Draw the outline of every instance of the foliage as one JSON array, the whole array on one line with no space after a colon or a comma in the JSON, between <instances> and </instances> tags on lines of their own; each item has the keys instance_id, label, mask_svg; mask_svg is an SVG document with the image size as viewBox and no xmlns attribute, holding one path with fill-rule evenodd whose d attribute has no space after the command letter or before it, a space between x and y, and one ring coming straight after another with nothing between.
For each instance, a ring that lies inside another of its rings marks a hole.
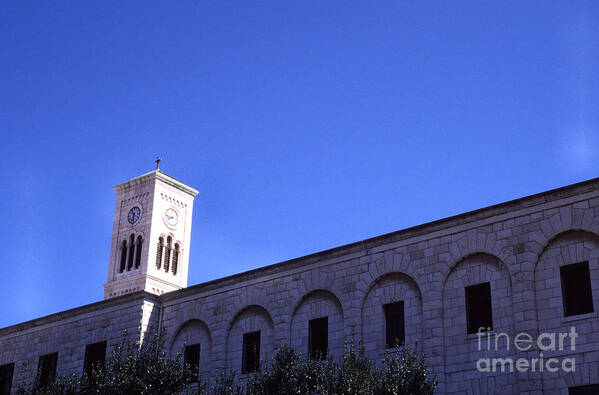
<instances>
[{"instance_id":1,"label":"foliage","mask_svg":"<svg viewBox=\"0 0 599 395\"><path fill-rule=\"evenodd\" d=\"M292 349L285 345L278 349L277 354L272 359L271 363L265 365L263 372L252 375L247 385L247 393L259 395L290 394L305 394L314 392L321 380L321 370L318 362L304 359Z\"/></svg>"},{"instance_id":2,"label":"foliage","mask_svg":"<svg viewBox=\"0 0 599 395\"><path fill-rule=\"evenodd\" d=\"M247 395L298 395L307 394L340 395L368 394L383 395L432 395L436 387L436 379L428 374L424 361L424 355L408 347L386 350L383 363L379 366L365 356L364 347L351 341L345 341L343 356L339 365L328 353L325 358L304 358L286 345L279 348L275 356L263 366L263 371L251 375L245 389ZM236 384L235 373L230 371L221 371L215 376L212 387L208 390L205 382L197 381L189 365L183 366L181 353L173 359L168 358L164 350L164 333L149 330L143 342L133 341L125 331L122 341L113 348L106 367L94 366L89 374L85 373L81 376L60 377L45 386L33 385L17 389L17 393L24 395L87 394L110 395L122 394L145 395L158 395L176 393L187 393L223 395L243 395L243 388Z\"/></svg>"},{"instance_id":3,"label":"foliage","mask_svg":"<svg viewBox=\"0 0 599 395\"><path fill-rule=\"evenodd\" d=\"M397 348L394 352L393 357L388 350L386 350L382 369L378 371L378 388L376 392L380 394L390 395L417 394L430 394L434 393L437 383L436 378L429 375L426 369L424 361L424 355L418 353L409 347Z\"/></svg>"},{"instance_id":4,"label":"foliage","mask_svg":"<svg viewBox=\"0 0 599 395\"><path fill-rule=\"evenodd\" d=\"M211 389L210 394L215 395L241 395L243 392L242 388L238 385L235 385L235 372L231 371L221 371L221 373L217 374L215 378L215 384Z\"/></svg>"},{"instance_id":5,"label":"foliage","mask_svg":"<svg viewBox=\"0 0 599 395\"><path fill-rule=\"evenodd\" d=\"M196 378L189 366L183 367L181 354L172 359L167 358L164 348L164 331L160 332L149 329L143 342L132 340L125 331L121 342L114 346L106 367L97 365L92 367L91 372L82 374L81 376L59 377L53 382L43 386L35 384L17 389L18 393L23 395L32 394L48 395L53 394L93 394L106 395L121 394L144 395L156 395L176 393L183 391ZM200 390L204 387L200 384Z\"/></svg>"},{"instance_id":6,"label":"foliage","mask_svg":"<svg viewBox=\"0 0 599 395\"><path fill-rule=\"evenodd\" d=\"M167 358L164 348L164 331L160 333L150 330L143 342L134 342L128 339L126 333L121 342L114 347L106 369L94 367L90 375L84 374L80 381L80 389L82 393L111 394L167 394L179 392L194 380L195 376L188 365L182 368L182 357L179 353L174 360Z\"/></svg>"},{"instance_id":7,"label":"foliage","mask_svg":"<svg viewBox=\"0 0 599 395\"><path fill-rule=\"evenodd\" d=\"M377 367L375 363L366 358L364 349L360 344L356 345L353 341L345 341L345 349L340 366L328 354L325 360L304 359L297 353L286 346L281 347L270 363L265 365L263 372L252 375L247 385L247 394L256 395L272 395L279 394L294 395L305 394L342 395L365 394L388 395L432 395L436 387L436 378L428 376L423 355L407 347L399 348L391 352L387 350L381 367Z\"/></svg>"},{"instance_id":8,"label":"foliage","mask_svg":"<svg viewBox=\"0 0 599 395\"><path fill-rule=\"evenodd\" d=\"M75 376L59 377L55 380L45 385L41 385L36 382L32 385L28 387L21 387L17 389L17 394L22 395L27 395L31 394L40 395L48 395L71 394L77 393L79 377Z\"/></svg>"},{"instance_id":9,"label":"foliage","mask_svg":"<svg viewBox=\"0 0 599 395\"><path fill-rule=\"evenodd\" d=\"M344 341L344 353L342 359L342 363L336 379L335 393L342 394L374 394L377 386L377 379L376 368L373 362L366 358L364 354L364 348L360 345L356 346L353 340L349 341Z\"/></svg>"}]
</instances>

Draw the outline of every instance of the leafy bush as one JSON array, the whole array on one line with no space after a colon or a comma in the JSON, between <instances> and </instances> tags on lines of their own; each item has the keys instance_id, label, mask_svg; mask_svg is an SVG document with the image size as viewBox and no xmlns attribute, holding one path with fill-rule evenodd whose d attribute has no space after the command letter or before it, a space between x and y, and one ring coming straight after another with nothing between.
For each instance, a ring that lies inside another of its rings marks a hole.
<instances>
[{"instance_id":1,"label":"leafy bush","mask_svg":"<svg viewBox=\"0 0 599 395\"><path fill-rule=\"evenodd\" d=\"M378 372L378 388L376 393L388 395L405 394L433 394L437 384L436 378L429 376L424 363L424 355L415 351L407 347L395 350L393 357L387 349L385 355L383 366Z\"/></svg>"},{"instance_id":2,"label":"leafy bush","mask_svg":"<svg viewBox=\"0 0 599 395\"><path fill-rule=\"evenodd\" d=\"M241 395L243 392L242 388L238 385L235 385L235 372L231 371L221 371L215 378L215 384L211 389L210 394L215 395ZM198 394L204 394L206 393L200 390L199 389Z\"/></svg>"},{"instance_id":3,"label":"leafy bush","mask_svg":"<svg viewBox=\"0 0 599 395\"><path fill-rule=\"evenodd\" d=\"M252 375L247 385L247 395L273 395L277 394L294 395L304 394L341 395L367 394L386 395L433 395L437 383L435 377L430 377L426 369L423 355L407 347L403 347L391 351L387 350L381 367L377 367L375 363L365 357L364 349L360 344L356 345L353 341L346 341L341 365L336 364L330 355L324 360L303 359L300 354L285 346L281 347L270 363L265 365L263 372Z\"/></svg>"},{"instance_id":4,"label":"leafy bush","mask_svg":"<svg viewBox=\"0 0 599 395\"><path fill-rule=\"evenodd\" d=\"M32 394L48 395L55 394L95 394L106 395L121 394L144 395L149 394L156 395L178 393L182 391L196 379L189 366L183 366L182 357L179 353L174 359L167 358L164 348L164 331L158 332L150 329L146 334L143 342L131 340L126 331L120 343L113 348L106 367L93 366L90 373L85 373L80 376L59 377L54 381L42 387L37 383L19 388L16 393L25 395ZM203 391L203 384L200 382L198 391Z\"/></svg>"},{"instance_id":5,"label":"leafy bush","mask_svg":"<svg viewBox=\"0 0 599 395\"><path fill-rule=\"evenodd\" d=\"M365 357L364 348L352 340L345 342L341 364L336 363L329 353L324 360L304 358L286 345L279 348L275 356L264 366L263 371L253 374L246 385L245 393L249 395L298 395L307 394L340 395L368 394L381 395L432 395L436 387L436 379L429 376L424 363L424 355L406 347L386 351L382 365L378 366ZM159 333L149 330L143 342L133 341L125 331L122 341L114 347L105 368L94 366L89 374L85 373L81 376L60 377L44 386L35 384L19 388L16 393L24 395L87 394L111 395L122 394L145 395L157 395L177 393L189 393L223 395L242 395L245 391L236 383L234 371L221 371L215 376L213 386L208 390L205 382L197 380L189 365L183 366L181 353L173 359L168 358L164 350L164 332Z\"/></svg>"},{"instance_id":6,"label":"leafy bush","mask_svg":"<svg viewBox=\"0 0 599 395\"><path fill-rule=\"evenodd\" d=\"M285 345L278 349L277 354L273 358L270 364L266 364L263 372L256 373L250 377L247 386L247 393L258 395L293 394L301 395L316 392L323 380L323 370L320 361L302 359L301 355Z\"/></svg>"},{"instance_id":7,"label":"leafy bush","mask_svg":"<svg viewBox=\"0 0 599 395\"><path fill-rule=\"evenodd\" d=\"M112 394L167 394L179 392L189 384L194 381L195 377L189 366L182 367L182 357L180 353L173 359L167 358L164 348L164 331L161 333L151 330L146 334L143 342L134 342L127 338L127 332L123 336L122 341L113 348L106 369L94 367L90 375L84 373L79 382L80 390L83 393Z\"/></svg>"},{"instance_id":8,"label":"leafy bush","mask_svg":"<svg viewBox=\"0 0 599 395\"><path fill-rule=\"evenodd\" d=\"M344 346L344 352L341 365L338 372L335 389L335 393L342 394L374 394L377 387L377 379L378 377L375 364L364 356L364 348L360 345L356 346L353 341L345 341Z\"/></svg>"}]
</instances>

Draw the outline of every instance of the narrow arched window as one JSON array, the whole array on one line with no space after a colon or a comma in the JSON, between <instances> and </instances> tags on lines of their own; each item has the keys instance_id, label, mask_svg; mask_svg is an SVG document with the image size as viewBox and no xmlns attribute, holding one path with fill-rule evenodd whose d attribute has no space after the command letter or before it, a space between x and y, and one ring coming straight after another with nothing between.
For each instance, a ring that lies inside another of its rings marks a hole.
<instances>
[{"instance_id":1,"label":"narrow arched window","mask_svg":"<svg viewBox=\"0 0 599 395\"><path fill-rule=\"evenodd\" d=\"M121 252L120 269L120 273L122 273L125 269L126 265L127 251L127 241L125 240L123 240L121 247Z\"/></svg>"},{"instance_id":2,"label":"narrow arched window","mask_svg":"<svg viewBox=\"0 0 599 395\"><path fill-rule=\"evenodd\" d=\"M170 263L171 249L172 241L172 237L168 235L167 239L167 243L164 258L164 268L165 272L169 272Z\"/></svg>"},{"instance_id":3,"label":"narrow arched window","mask_svg":"<svg viewBox=\"0 0 599 395\"><path fill-rule=\"evenodd\" d=\"M129 250L128 261L127 270L131 270L132 266L133 266L134 252L135 251L134 246L134 235L132 234L130 235L129 246Z\"/></svg>"},{"instance_id":4,"label":"narrow arched window","mask_svg":"<svg viewBox=\"0 0 599 395\"><path fill-rule=\"evenodd\" d=\"M178 243L175 243L173 255L172 267L172 271L173 275L176 275L177 273L178 265L179 253L180 247Z\"/></svg>"},{"instance_id":5,"label":"narrow arched window","mask_svg":"<svg viewBox=\"0 0 599 395\"><path fill-rule=\"evenodd\" d=\"M163 237L159 237L159 241L157 246L156 259L156 268L159 270L161 268L162 256L164 248L164 239Z\"/></svg>"},{"instance_id":6,"label":"narrow arched window","mask_svg":"<svg viewBox=\"0 0 599 395\"><path fill-rule=\"evenodd\" d=\"M143 240L141 235L137 237L136 247L135 266L136 269L139 268L141 260L142 244Z\"/></svg>"}]
</instances>

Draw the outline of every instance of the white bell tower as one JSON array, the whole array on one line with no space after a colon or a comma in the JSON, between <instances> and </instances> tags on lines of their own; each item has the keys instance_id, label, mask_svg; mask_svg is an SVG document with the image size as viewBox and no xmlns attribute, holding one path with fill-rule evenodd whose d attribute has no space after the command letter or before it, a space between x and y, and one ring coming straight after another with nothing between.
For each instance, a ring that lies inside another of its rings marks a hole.
<instances>
[{"instance_id":1,"label":"white bell tower","mask_svg":"<svg viewBox=\"0 0 599 395\"><path fill-rule=\"evenodd\" d=\"M160 294L187 287L188 264L193 202L198 191L163 173L157 166L156 170L115 186L116 196L116 204L107 283L104 286L104 300L129 293L143 290L155 294Z\"/></svg>"}]
</instances>

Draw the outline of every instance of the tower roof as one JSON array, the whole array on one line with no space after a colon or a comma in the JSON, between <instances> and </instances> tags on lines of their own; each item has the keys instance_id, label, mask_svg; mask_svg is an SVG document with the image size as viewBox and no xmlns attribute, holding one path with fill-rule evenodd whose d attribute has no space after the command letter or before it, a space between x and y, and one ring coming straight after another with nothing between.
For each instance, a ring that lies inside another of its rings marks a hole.
<instances>
[{"instance_id":1,"label":"tower roof","mask_svg":"<svg viewBox=\"0 0 599 395\"><path fill-rule=\"evenodd\" d=\"M182 191L187 193L192 196L196 196L199 192L195 189L172 177L166 174L162 171L158 169L152 171L129 180L121 183L114 186L115 191L119 191L130 187L144 183L148 181L157 179L165 183Z\"/></svg>"}]
</instances>

